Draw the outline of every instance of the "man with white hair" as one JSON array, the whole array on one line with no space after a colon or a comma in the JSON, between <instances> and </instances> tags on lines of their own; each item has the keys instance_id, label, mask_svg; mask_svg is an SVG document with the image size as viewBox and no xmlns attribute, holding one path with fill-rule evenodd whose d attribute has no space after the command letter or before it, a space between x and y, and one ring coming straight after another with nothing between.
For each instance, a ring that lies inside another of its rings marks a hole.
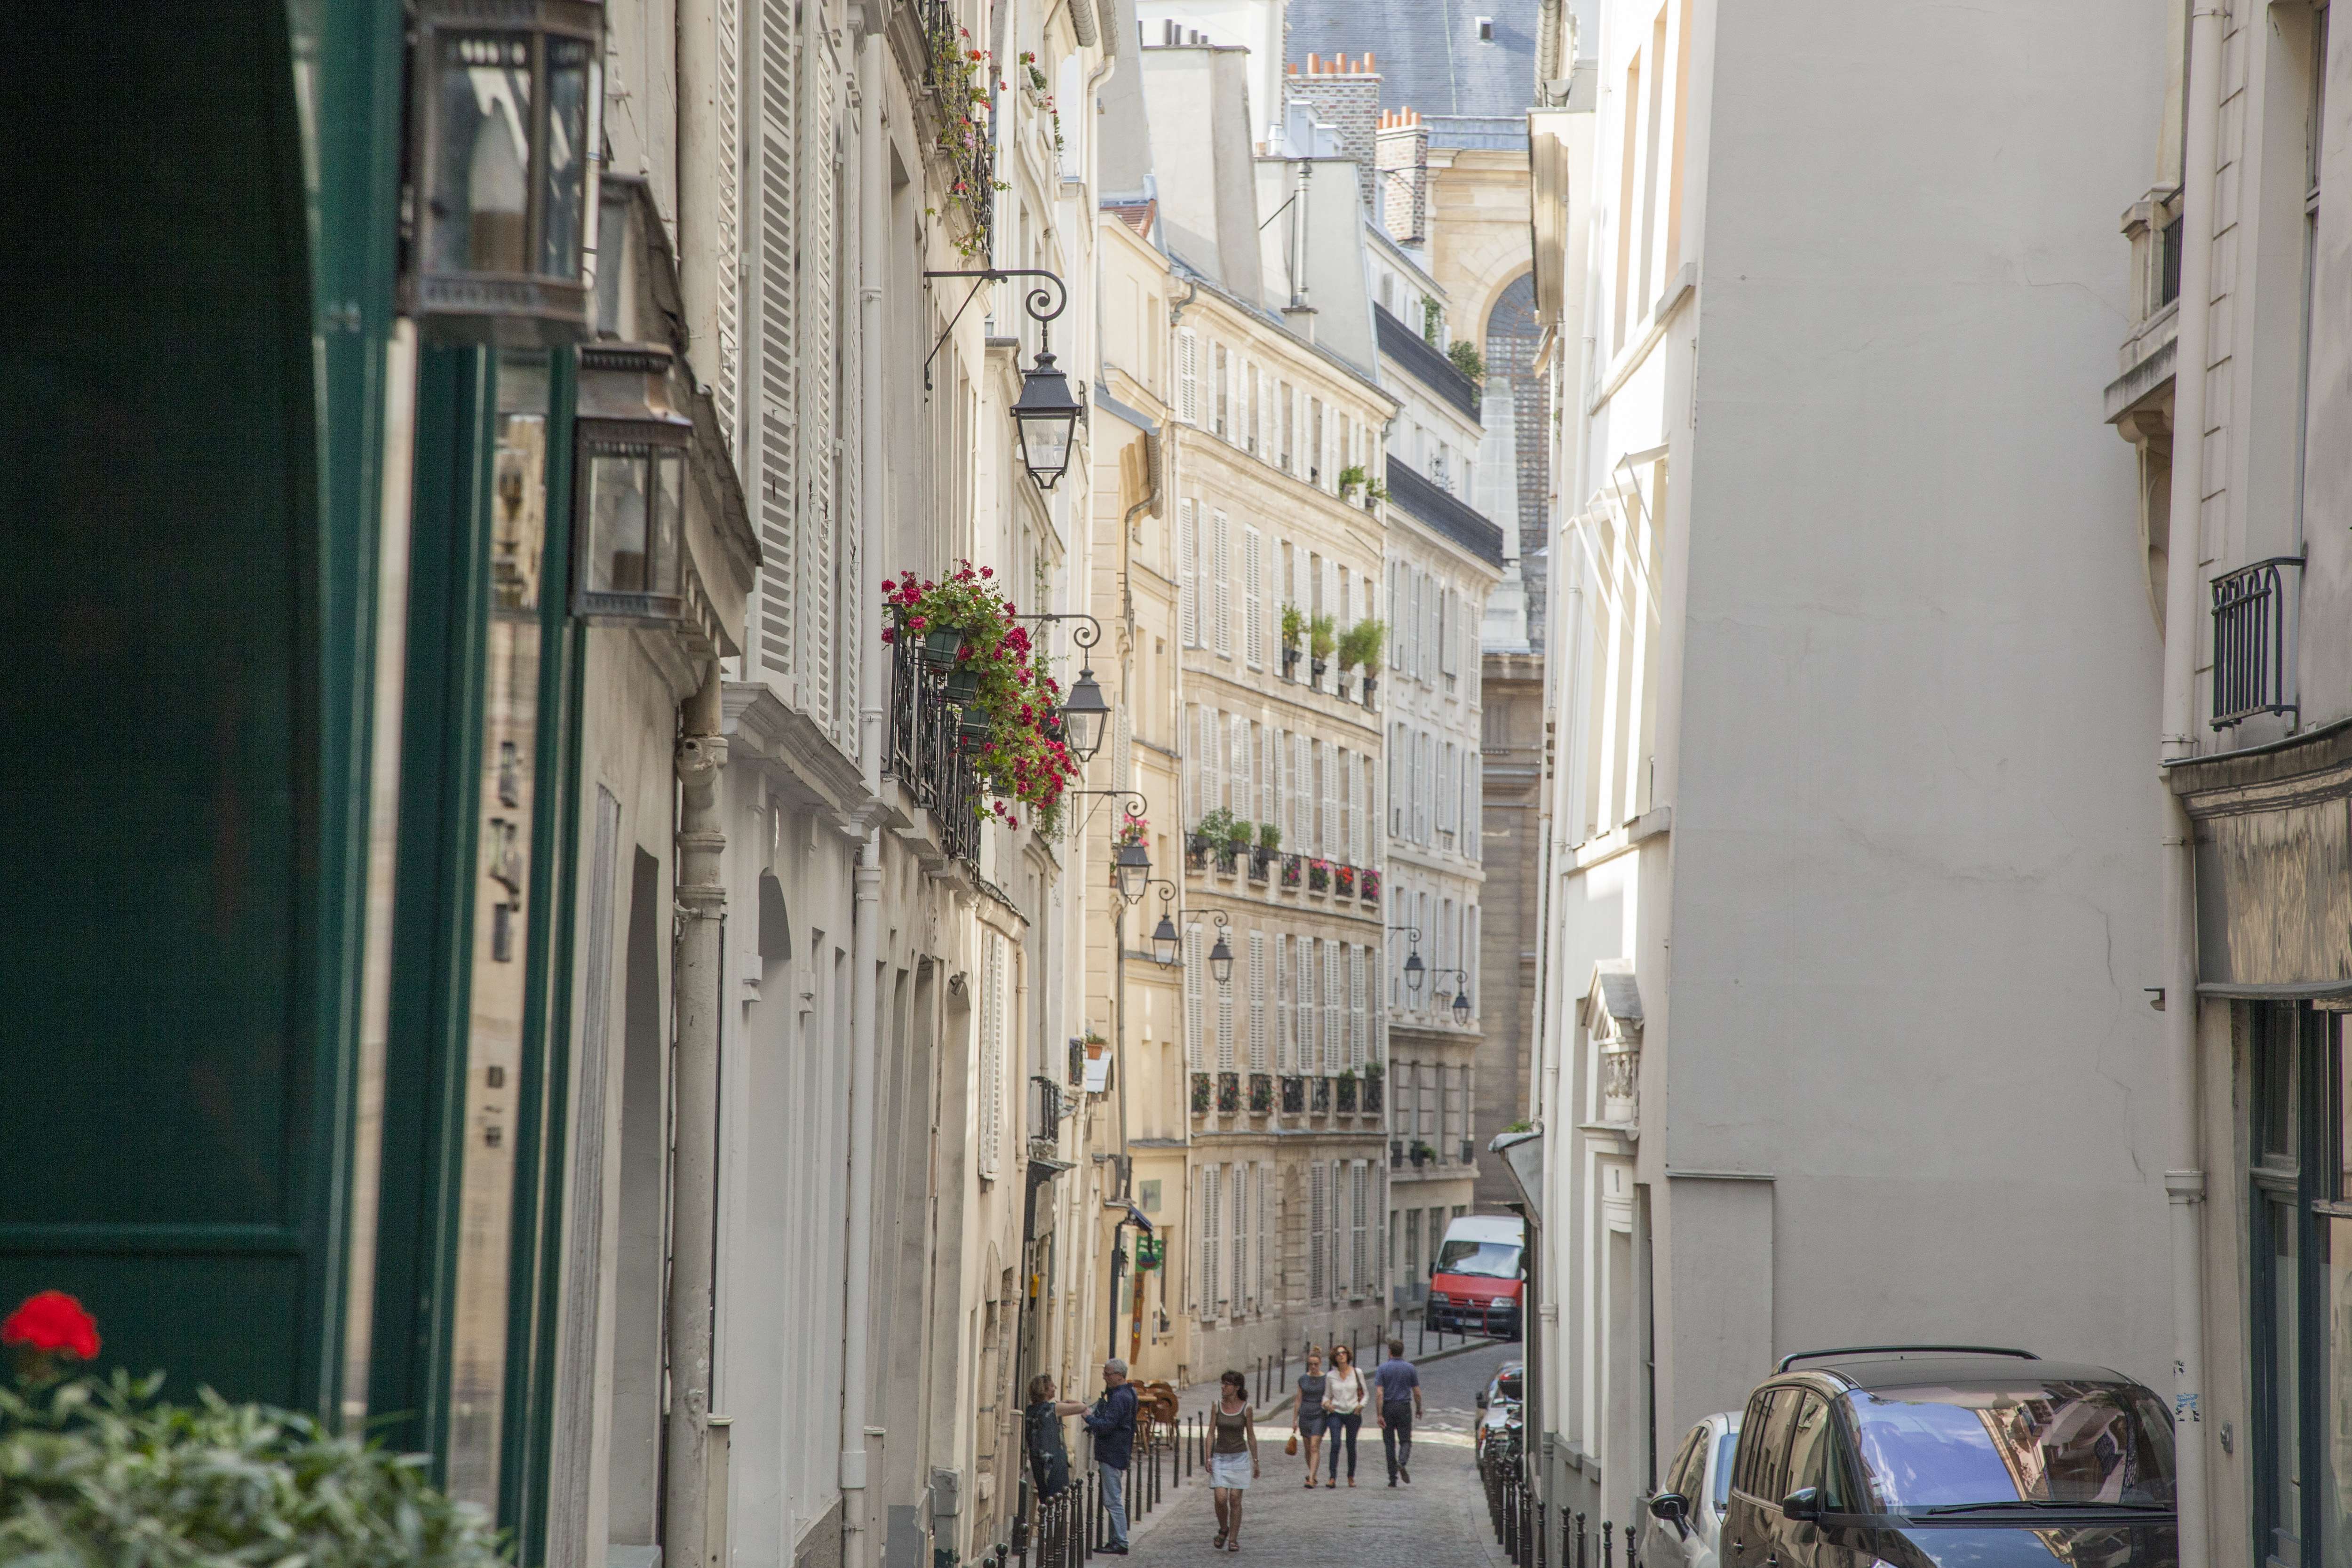
<instances>
[{"instance_id":1,"label":"man with white hair","mask_svg":"<svg viewBox=\"0 0 2352 1568\"><path fill-rule=\"evenodd\" d=\"M1138 1405L1137 1393L1128 1383L1127 1363L1113 1357L1103 1364L1104 1393L1083 1420L1093 1437L1093 1454L1098 1468L1101 1500L1107 1515L1109 1541L1100 1551L1127 1555L1127 1516L1124 1505L1124 1488L1131 1458Z\"/></svg>"}]
</instances>

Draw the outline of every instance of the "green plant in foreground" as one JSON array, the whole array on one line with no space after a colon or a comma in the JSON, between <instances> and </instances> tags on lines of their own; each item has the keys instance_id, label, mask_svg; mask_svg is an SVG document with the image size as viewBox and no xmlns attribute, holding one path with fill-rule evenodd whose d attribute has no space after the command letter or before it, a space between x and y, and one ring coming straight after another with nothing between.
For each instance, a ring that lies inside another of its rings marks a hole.
<instances>
[{"instance_id":1,"label":"green plant in foreground","mask_svg":"<svg viewBox=\"0 0 2352 1568\"><path fill-rule=\"evenodd\" d=\"M1456 370L1475 385L1482 385L1488 373L1483 356L1475 344L1466 339L1454 341L1447 350L1447 356Z\"/></svg>"},{"instance_id":2,"label":"green plant in foreground","mask_svg":"<svg viewBox=\"0 0 2352 1568\"><path fill-rule=\"evenodd\" d=\"M1333 616L1326 614L1313 616L1308 623L1309 647L1312 658L1318 660L1328 660L1337 646L1336 620Z\"/></svg>"},{"instance_id":3,"label":"green plant in foreground","mask_svg":"<svg viewBox=\"0 0 2352 1568\"><path fill-rule=\"evenodd\" d=\"M1339 641L1339 656L1342 669L1360 664L1369 672L1378 669L1385 638L1385 626L1378 620L1369 618L1359 622L1341 636Z\"/></svg>"},{"instance_id":4,"label":"green plant in foreground","mask_svg":"<svg viewBox=\"0 0 2352 1568\"><path fill-rule=\"evenodd\" d=\"M1257 829L1257 843L1261 849L1271 851L1278 849L1282 837L1280 827L1273 823L1260 823Z\"/></svg>"},{"instance_id":5,"label":"green plant in foreground","mask_svg":"<svg viewBox=\"0 0 2352 1568\"><path fill-rule=\"evenodd\" d=\"M1303 611L1295 604L1284 604L1280 613L1281 639L1286 647L1297 647L1307 629L1307 620Z\"/></svg>"},{"instance_id":6,"label":"green plant in foreground","mask_svg":"<svg viewBox=\"0 0 2352 1568\"><path fill-rule=\"evenodd\" d=\"M86 1378L0 1392L0 1562L29 1568L489 1568L506 1563L502 1542L478 1508L447 1498L428 1482L425 1460L330 1434L308 1416L254 1405L233 1405L205 1389L192 1406L156 1402L161 1375L135 1381L120 1370L108 1384Z\"/></svg>"}]
</instances>

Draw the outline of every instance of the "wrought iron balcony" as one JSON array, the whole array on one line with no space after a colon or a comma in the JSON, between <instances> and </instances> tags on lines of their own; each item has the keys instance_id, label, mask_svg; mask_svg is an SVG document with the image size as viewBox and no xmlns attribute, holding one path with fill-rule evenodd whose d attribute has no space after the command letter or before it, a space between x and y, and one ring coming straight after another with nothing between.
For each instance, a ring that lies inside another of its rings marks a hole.
<instances>
[{"instance_id":1,"label":"wrought iron balcony","mask_svg":"<svg viewBox=\"0 0 2352 1568\"><path fill-rule=\"evenodd\" d=\"M1055 1144L1058 1142L1063 1109L1062 1089L1052 1078L1039 1075L1031 1078L1029 1102L1029 1136L1033 1143Z\"/></svg>"},{"instance_id":2,"label":"wrought iron balcony","mask_svg":"<svg viewBox=\"0 0 2352 1568\"><path fill-rule=\"evenodd\" d=\"M2287 666L2289 601L2284 592L2281 568L2303 566L2301 557L2280 557L2259 562L2213 579L2210 585L2213 627L2212 729L2227 729L2260 713L2295 714L2298 706L2290 699Z\"/></svg>"},{"instance_id":3,"label":"wrought iron balcony","mask_svg":"<svg viewBox=\"0 0 2352 1568\"><path fill-rule=\"evenodd\" d=\"M1231 1114L1238 1112L1241 1106L1241 1093L1240 1076L1236 1071L1223 1070L1217 1073L1216 1089L1216 1107L1221 1113Z\"/></svg>"},{"instance_id":4,"label":"wrought iron balcony","mask_svg":"<svg viewBox=\"0 0 2352 1568\"><path fill-rule=\"evenodd\" d=\"M1272 1075L1263 1072L1251 1072L1248 1082L1249 1108L1253 1113L1262 1114L1269 1112L1273 1109L1274 1089Z\"/></svg>"},{"instance_id":5,"label":"wrought iron balcony","mask_svg":"<svg viewBox=\"0 0 2352 1568\"><path fill-rule=\"evenodd\" d=\"M1306 1103L1306 1079L1298 1075L1284 1075L1280 1080L1281 1110L1287 1115L1303 1114Z\"/></svg>"},{"instance_id":6,"label":"wrought iron balcony","mask_svg":"<svg viewBox=\"0 0 2352 1568\"><path fill-rule=\"evenodd\" d=\"M891 700L886 766L890 774L938 819L942 847L950 857L976 863L980 842L980 786L970 759L963 753L957 738L961 710L947 701L945 677L927 669L913 638L900 636L893 644Z\"/></svg>"},{"instance_id":7,"label":"wrought iron balcony","mask_svg":"<svg viewBox=\"0 0 2352 1568\"><path fill-rule=\"evenodd\" d=\"M1384 1110L1384 1076L1367 1076L1361 1082L1362 1109L1369 1113L1379 1113Z\"/></svg>"}]
</instances>

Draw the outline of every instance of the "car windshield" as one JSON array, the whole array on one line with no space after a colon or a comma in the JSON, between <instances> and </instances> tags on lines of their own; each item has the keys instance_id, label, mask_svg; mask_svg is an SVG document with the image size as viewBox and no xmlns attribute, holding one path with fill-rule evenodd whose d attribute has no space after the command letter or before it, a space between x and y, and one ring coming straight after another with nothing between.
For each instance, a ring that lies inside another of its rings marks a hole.
<instances>
[{"instance_id":1,"label":"car windshield","mask_svg":"<svg viewBox=\"0 0 2352 1568\"><path fill-rule=\"evenodd\" d=\"M1496 1380L1495 1393L1497 1397L1517 1401L1522 1398L1522 1377L1520 1373L1514 1371L1500 1373Z\"/></svg>"},{"instance_id":2,"label":"car windshield","mask_svg":"<svg viewBox=\"0 0 2352 1568\"><path fill-rule=\"evenodd\" d=\"M1717 1438L1713 1476L1714 1505L1718 1513L1727 1510L1733 1461L1738 1443L1738 1430L1734 1428L1724 1433Z\"/></svg>"},{"instance_id":3,"label":"car windshield","mask_svg":"<svg viewBox=\"0 0 2352 1568\"><path fill-rule=\"evenodd\" d=\"M1495 1241L1462 1240L1444 1241L1435 1262L1436 1273L1514 1279L1517 1275L1521 1248L1516 1245Z\"/></svg>"},{"instance_id":4,"label":"car windshield","mask_svg":"<svg viewBox=\"0 0 2352 1568\"><path fill-rule=\"evenodd\" d=\"M1845 1396L1853 1415L1867 1489L1878 1512L2037 1502L2171 1509L2175 1503L2172 1440L2168 1414L2147 1391L2129 1384L2062 1381L2023 1385L1937 1386L1853 1391Z\"/></svg>"}]
</instances>

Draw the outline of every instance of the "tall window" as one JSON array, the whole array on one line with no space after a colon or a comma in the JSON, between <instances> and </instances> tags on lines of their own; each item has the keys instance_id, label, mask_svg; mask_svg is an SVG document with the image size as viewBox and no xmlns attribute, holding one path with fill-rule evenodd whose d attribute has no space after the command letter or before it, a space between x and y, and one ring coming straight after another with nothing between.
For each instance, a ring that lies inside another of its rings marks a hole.
<instances>
[{"instance_id":1,"label":"tall window","mask_svg":"<svg viewBox=\"0 0 2352 1568\"><path fill-rule=\"evenodd\" d=\"M1194 330L1187 328L1180 331L1177 342L1177 418L1187 423L1198 423L1200 418L1198 337Z\"/></svg>"},{"instance_id":2,"label":"tall window","mask_svg":"<svg viewBox=\"0 0 2352 1568\"><path fill-rule=\"evenodd\" d=\"M1231 383L1229 353L1226 345L1218 342L1213 348L1213 433L1221 438L1228 437L1230 427Z\"/></svg>"},{"instance_id":3,"label":"tall window","mask_svg":"<svg viewBox=\"0 0 2352 1568\"><path fill-rule=\"evenodd\" d=\"M1268 1065L1266 1000L1266 952L1265 933L1252 930L1247 937L1247 1065L1252 1072L1264 1072Z\"/></svg>"},{"instance_id":4,"label":"tall window","mask_svg":"<svg viewBox=\"0 0 2352 1568\"><path fill-rule=\"evenodd\" d=\"M1250 668L1263 668L1267 632L1267 622L1263 606L1263 542L1260 531L1253 527L1244 529L1243 546L1244 610L1244 655Z\"/></svg>"}]
</instances>

